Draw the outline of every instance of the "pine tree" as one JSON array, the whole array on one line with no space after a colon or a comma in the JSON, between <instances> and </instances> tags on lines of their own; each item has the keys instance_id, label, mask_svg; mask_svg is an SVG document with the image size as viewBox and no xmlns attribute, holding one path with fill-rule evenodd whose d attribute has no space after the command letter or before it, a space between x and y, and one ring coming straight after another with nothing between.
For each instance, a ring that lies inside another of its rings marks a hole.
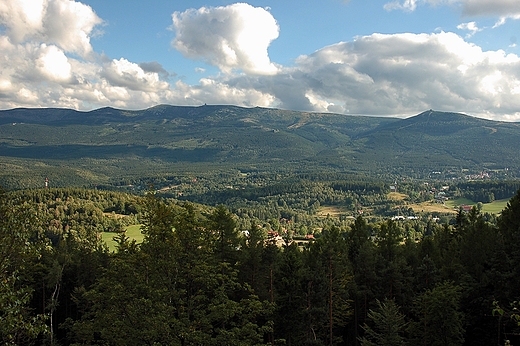
<instances>
[{"instance_id":1,"label":"pine tree","mask_svg":"<svg viewBox=\"0 0 520 346\"><path fill-rule=\"evenodd\" d=\"M333 226L323 231L323 236L310 245L308 253L309 273L308 281L309 289L307 298L314 313L309 313L309 329L314 331L318 329L323 332L317 333L319 338L326 341L328 345L334 345L342 341L347 321L352 313L350 297L348 290L352 276L348 254L348 243L338 228Z\"/></svg>"},{"instance_id":2,"label":"pine tree","mask_svg":"<svg viewBox=\"0 0 520 346\"><path fill-rule=\"evenodd\" d=\"M410 334L413 338L412 342L416 345L441 346L455 346L464 344L464 316L460 309L461 293L461 288L448 282L445 282L432 289L428 290L416 299L415 304L417 320L410 325Z\"/></svg>"},{"instance_id":3,"label":"pine tree","mask_svg":"<svg viewBox=\"0 0 520 346\"><path fill-rule=\"evenodd\" d=\"M305 339L304 329L305 293L305 283L304 276L305 270L303 264L303 252L298 247L297 243L294 242L289 245L284 246L283 251L281 252L274 281L277 293L276 304L275 331L275 335L279 338L284 339L287 345L295 345L302 344Z\"/></svg>"},{"instance_id":4,"label":"pine tree","mask_svg":"<svg viewBox=\"0 0 520 346\"><path fill-rule=\"evenodd\" d=\"M363 327L365 334L360 340L362 346L400 346L405 345L406 340L403 335L407 324L405 320L405 316L400 312L398 306L393 299L386 299L382 302L376 300L377 308L374 310L370 309L368 315L370 324L366 323Z\"/></svg>"},{"instance_id":5,"label":"pine tree","mask_svg":"<svg viewBox=\"0 0 520 346\"><path fill-rule=\"evenodd\" d=\"M29 343L41 335L48 334L49 330L45 324L46 320L44 313L35 315L30 312L30 303L34 290L27 284L26 280L30 274L29 270L38 262L42 244L38 230L40 226L35 214L27 204L15 204L10 202L4 190L0 189L0 341L6 345L16 345Z\"/></svg>"},{"instance_id":6,"label":"pine tree","mask_svg":"<svg viewBox=\"0 0 520 346\"><path fill-rule=\"evenodd\" d=\"M226 262L235 265L238 255L238 251L240 240L236 222L232 214L228 212L224 206L218 206L209 217L209 223L208 228L214 232L215 232L215 254L219 262Z\"/></svg>"}]
</instances>

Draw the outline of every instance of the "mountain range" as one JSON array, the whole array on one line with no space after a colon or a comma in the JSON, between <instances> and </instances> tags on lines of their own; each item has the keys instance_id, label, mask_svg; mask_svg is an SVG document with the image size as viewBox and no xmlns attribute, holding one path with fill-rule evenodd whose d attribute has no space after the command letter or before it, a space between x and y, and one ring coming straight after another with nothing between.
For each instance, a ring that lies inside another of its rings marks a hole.
<instances>
[{"instance_id":1,"label":"mountain range","mask_svg":"<svg viewBox=\"0 0 520 346\"><path fill-rule=\"evenodd\" d=\"M458 113L449 113L430 110L405 119L301 112L275 109L209 105L194 107L161 105L143 110L126 110L103 108L87 112L65 109L16 109L0 111L0 185L7 187L31 187L40 185L47 176L57 185L74 185L117 184L139 178L232 171L247 172L280 172L297 174L335 172L391 179L400 178L426 178L434 174L445 179L483 173L498 177L515 177L519 175L520 161L520 123L500 122L482 119Z\"/></svg>"}]
</instances>

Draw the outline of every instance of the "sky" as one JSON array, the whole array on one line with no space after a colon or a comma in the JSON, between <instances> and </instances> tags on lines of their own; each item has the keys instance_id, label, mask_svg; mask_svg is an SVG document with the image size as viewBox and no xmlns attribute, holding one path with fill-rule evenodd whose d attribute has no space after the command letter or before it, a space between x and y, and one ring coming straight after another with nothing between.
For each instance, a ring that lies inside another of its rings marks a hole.
<instances>
[{"instance_id":1,"label":"sky","mask_svg":"<svg viewBox=\"0 0 520 346\"><path fill-rule=\"evenodd\" d=\"M23 107L55 107L89 110L107 106L125 109L142 109L161 104L183 105L226 104L248 107L268 107L313 112L404 117L411 116L430 109L463 113L493 120L520 121L520 0L308 0L304 2L292 0L235 2L231 1L117 0L1 0L0 5L0 109Z\"/></svg>"}]
</instances>

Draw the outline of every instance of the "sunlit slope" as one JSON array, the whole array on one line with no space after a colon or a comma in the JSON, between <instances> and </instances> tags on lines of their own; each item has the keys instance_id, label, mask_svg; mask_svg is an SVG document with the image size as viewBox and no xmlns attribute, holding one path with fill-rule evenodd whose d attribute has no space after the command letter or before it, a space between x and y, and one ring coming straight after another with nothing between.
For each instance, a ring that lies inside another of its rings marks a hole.
<instances>
[{"instance_id":1,"label":"sunlit slope","mask_svg":"<svg viewBox=\"0 0 520 346\"><path fill-rule=\"evenodd\" d=\"M89 112L81 112L64 109L19 109L0 111L0 164L3 168L0 174L0 183L36 179L51 175L60 185L105 183L128 177L167 174L174 172L226 169L255 170L294 172L318 172L337 171L382 176L386 174L415 175L443 169L496 169L520 167L520 124L489 121L460 114L428 111L407 119L312 113L260 108L245 108L233 106L214 106L184 107L161 105L149 109L133 111L104 108Z\"/></svg>"}]
</instances>

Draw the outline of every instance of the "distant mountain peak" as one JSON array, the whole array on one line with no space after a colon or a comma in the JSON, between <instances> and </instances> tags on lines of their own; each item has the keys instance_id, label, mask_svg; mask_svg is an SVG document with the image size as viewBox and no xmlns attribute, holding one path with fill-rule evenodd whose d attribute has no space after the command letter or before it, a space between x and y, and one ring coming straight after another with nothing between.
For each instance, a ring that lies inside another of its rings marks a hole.
<instances>
[{"instance_id":1,"label":"distant mountain peak","mask_svg":"<svg viewBox=\"0 0 520 346\"><path fill-rule=\"evenodd\" d=\"M469 118L477 119L477 118L461 113L438 111L430 109L419 114L406 119L413 120L419 120L423 121L425 120L448 121L458 120L462 119Z\"/></svg>"},{"instance_id":2,"label":"distant mountain peak","mask_svg":"<svg viewBox=\"0 0 520 346\"><path fill-rule=\"evenodd\" d=\"M410 175L424 178L432 171L459 171L463 168L482 170L507 168L516 172L520 166L519 150L520 125L481 119L463 114L428 110L407 119L301 112L286 110L219 105L193 106L159 105L145 110L122 110L108 107L86 112L63 109L21 109L0 111L0 166L25 165L28 178L53 171L56 177L62 175L64 167L70 167L69 181L89 181L96 184L109 177L139 176L164 172L235 169L241 168L274 171L290 170L330 172L334 170L380 176L389 174ZM0 183L24 178L11 169L0 170ZM80 172L74 167L83 167Z\"/></svg>"}]
</instances>

